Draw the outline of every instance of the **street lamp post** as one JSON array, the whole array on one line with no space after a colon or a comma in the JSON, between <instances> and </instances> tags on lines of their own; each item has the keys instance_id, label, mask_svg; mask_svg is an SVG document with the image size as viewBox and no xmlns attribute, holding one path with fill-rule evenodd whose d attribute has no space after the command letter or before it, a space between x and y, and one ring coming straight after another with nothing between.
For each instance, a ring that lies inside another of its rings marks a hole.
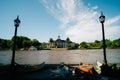
<instances>
[{"instance_id":1,"label":"street lamp post","mask_svg":"<svg viewBox=\"0 0 120 80\"><path fill-rule=\"evenodd\" d=\"M102 29L103 41L103 48L104 60L105 64L107 65L106 53L106 49L105 38L104 27L105 17L101 11L101 16L99 18L100 22L102 25Z\"/></svg>"},{"instance_id":2,"label":"street lamp post","mask_svg":"<svg viewBox=\"0 0 120 80\"><path fill-rule=\"evenodd\" d=\"M20 23L19 16L17 16L17 17L14 21L15 30L14 37L13 52L12 55L11 66L12 70L13 69L15 65L14 66L15 58L15 53L16 45L16 41L17 29L18 28Z\"/></svg>"}]
</instances>

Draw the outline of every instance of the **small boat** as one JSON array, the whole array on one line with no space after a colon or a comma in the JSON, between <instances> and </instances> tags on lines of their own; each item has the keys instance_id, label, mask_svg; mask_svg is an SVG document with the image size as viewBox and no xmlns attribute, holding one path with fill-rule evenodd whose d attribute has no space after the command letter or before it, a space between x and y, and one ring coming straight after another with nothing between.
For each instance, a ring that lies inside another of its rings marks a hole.
<instances>
[{"instance_id":1,"label":"small boat","mask_svg":"<svg viewBox=\"0 0 120 80\"><path fill-rule=\"evenodd\" d=\"M76 67L75 70L75 74L80 77L83 79L81 80L101 80L101 79L100 75L95 72L92 71L92 74L89 69L84 67L80 68L81 67Z\"/></svg>"},{"instance_id":2,"label":"small boat","mask_svg":"<svg viewBox=\"0 0 120 80\"><path fill-rule=\"evenodd\" d=\"M30 72L37 71L43 68L45 64L45 62L42 63L37 65L21 65L17 63L15 63L15 70L18 72L25 72L23 73Z\"/></svg>"},{"instance_id":3,"label":"small boat","mask_svg":"<svg viewBox=\"0 0 120 80\"><path fill-rule=\"evenodd\" d=\"M84 66L82 62L78 67L78 69L79 69L87 73L91 73L92 75L92 68L87 66Z\"/></svg>"}]
</instances>

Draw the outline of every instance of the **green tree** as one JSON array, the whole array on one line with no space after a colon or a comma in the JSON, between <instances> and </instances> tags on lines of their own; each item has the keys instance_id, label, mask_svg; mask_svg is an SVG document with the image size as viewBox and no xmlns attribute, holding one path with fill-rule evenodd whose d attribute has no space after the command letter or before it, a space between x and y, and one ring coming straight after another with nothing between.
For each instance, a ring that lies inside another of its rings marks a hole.
<instances>
[{"instance_id":1,"label":"green tree","mask_svg":"<svg viewBox=\"0 0 120 80\"><path fill-rule=\"evenodd\" d=\"M67 44L68 43L70 43L71 42L68 36L66 39Z\"/></svg>"},{"instance_id":2,"label":"green tree","mask_svg":"<svg viewBox=\"0 0 120 80\"><path fill-rule=\"evenodd\" d=\"M2 39L0 39L0 50L9 49L10 47L10 40Z\"/></svg>"},{"instance_id":3,"label":"green tree","mask_svg":"<svg viewBox=\"0 0 120 80\"><path fill-rule=\"evenodd\" d=\"M97 48L101 48L101 42L97 40L95 40L93 44L95 45L92 47Z\"/></svg>"},{"instance_id":4,"label":"green tree","mask_svg":"<svg viewBox=\"0 0 120 80\"><path fill-rule=\"evenodd\" d=\"M49 40L50 43L53 43L54 41L51 37Z\"/></svg>"},{"instance_id":5,"label":"green tree","mask_svg":"<svg viewBox=\"0 0 120 80\"><path fill-rule=\"evenodd\" d=\"M32 42L31 45L37 48L37 50L41 49L41 43L36 39L34 39L30 42Z\"/></svg>"},{"instance_id":6,"label":"green tree","mask_svg":"<svg viewBox=\"0 0 120 80\"><path fill-rule=\"evenodd\" d=\"M112 43L111 47L114 48L120 48L120 37L119 39L113 40Z\"/></svg>"},{"instance_id":7,"label":"green tree","mask_svg":"<svg viewBox=\"0 0 120 80\"><path fill-rule=\"evenodd\" d=\"M31 46L31 41L29 40L24 40L22 44L23 44L24 48L27 49Z\"/></svg>"},{"instance_id":8,"label":"green tree","mask_svg":"<svg viewBox=\"0 0 120 80\"><path fill-rule=\"evenodd\" d=\"M16 49L25 48L27 43L28 46L28 42L30 46L31 44L30 40L31 41L28 37L23 36L16 36ZM12 44L13 46L14 38L13 36L11 40Z\"/></svg>"},{"instance_id":9,"label":"green tree","mask_svg":"<svg viewBox=\"0 0 120 80\"><path fill-rule=\"evenodd\" d=\"M110 40L106 39L106 48L112 48L111 44L112 46L112 42Z\"/></svg>"},{"instance_id":10,"label":"green tree","mask_svg":"<svg viewBox=\"0 0 120 80\"><path fill-rule=\"evenodd\" d=\"M81 48L88 48L88 43L86 42L81 42L80 45Z\"/></svg>"},{"instance_id":11,"label":"green tree","mask_svg":"<svg viewBox=\"0 0 120 80\"><path fill-rule=\"evenodd\" d=\"M55 46L54 42L54 41L51 37L49 40L50 48L53 48ZM52 45L53 43L54 45L54 46Z\"/></svg>"},{"instance_id":12,"label":"green tree","mask_svg":"<svg viewBox=\"0 0 120 80\"><path fill-rule=\"evenodd\" d=\"M75 43L75 49L78 49L79 48L79 44L77 43Z\"/></svg>"},{"instance_id":13,"label":"green tree","mask_svg":"<svg viewBox=\"0 0 120 80\"><path fill-rule=\"evenodd\" d=\"M71 39L70 41L69 37L66 38L67 46L66 45L67 49L71 49Z\"/></svg>"},{"instance_id":14,"label":"green tree","mask_svg":"<svg viewBox=\"0 0 120 80\"><path fill-rule=\"evenodd\" d=\"M42 44L41 42L41 48L43 49L47 49L47 43L43 42Z\"/></svg>"},{"instance_id":15,"label":"green tree","mask_svg":"<svg viewBox=\"0 0 120 80\"><path fill-rule=\"evenodd\" d=\"M32 46L38 47L39 45L40 47L40 43L37 39L33 39L32 42Z\"/></svg>"}]
</instances>

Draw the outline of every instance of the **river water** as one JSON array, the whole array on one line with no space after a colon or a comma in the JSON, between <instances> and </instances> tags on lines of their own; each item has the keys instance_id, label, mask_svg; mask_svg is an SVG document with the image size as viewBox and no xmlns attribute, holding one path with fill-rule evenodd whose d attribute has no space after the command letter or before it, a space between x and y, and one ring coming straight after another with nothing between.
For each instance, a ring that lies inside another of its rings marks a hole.
<instances>
[{"instance_id":1,"label":"river water","mask_svg":"<svg viewBox=\"0 0 120 80\"><path fill-rule=\"evenodd\" d=\"M101 62L103 62L104 57L103 56L103 50L101 49L92 49L90 50L61 50L63 51L59 50L48 50L32 51L16 51L15 60L17 63L22 64L39 64L43 62L44 61L49 64L57 64L61 62L63 62L67 64L79 64L81 62L89 64L95 64L97 60ZM108 63L120 63L120 49L107 49L106 54ZM0 51L0 64L5 64L3 65L9 64L11 63L12 51Z\"/></svg>"}]
</instances>

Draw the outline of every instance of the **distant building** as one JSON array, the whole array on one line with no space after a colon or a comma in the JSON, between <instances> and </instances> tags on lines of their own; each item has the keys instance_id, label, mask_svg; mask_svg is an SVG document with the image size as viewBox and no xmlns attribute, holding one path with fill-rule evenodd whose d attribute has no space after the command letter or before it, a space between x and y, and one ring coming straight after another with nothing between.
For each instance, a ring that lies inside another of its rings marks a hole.
<instances>
[{"instance_id":1,"label":"distant building","mask_svg":"<svg viewBox=\"0 0 120 80\"><path fill-rule=\"evenodd\" d=\"M65 39L67 40L61 40L59 35L58 38L55 40L51 39L53 38L50 39L48 44L48 48L68 48L68 46L72 48L76 46L75 45L72 41L71 42L69 38Z\"/></svg>"}]
</instances>

